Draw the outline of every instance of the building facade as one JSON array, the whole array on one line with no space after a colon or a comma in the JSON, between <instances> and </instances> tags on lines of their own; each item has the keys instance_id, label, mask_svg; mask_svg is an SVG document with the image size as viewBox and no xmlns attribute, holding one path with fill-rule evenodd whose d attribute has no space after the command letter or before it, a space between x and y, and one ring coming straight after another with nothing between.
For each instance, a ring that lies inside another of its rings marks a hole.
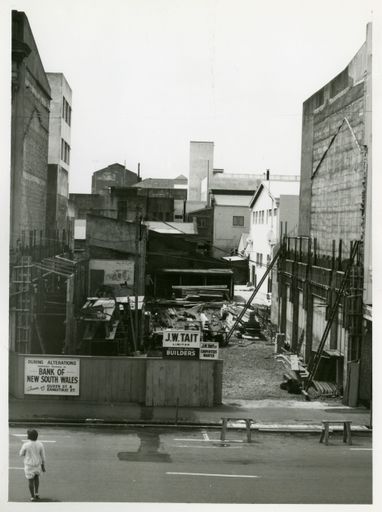
<instances>
[{"instance_id":1,"label":"building facade","mask_svg":"<svg viewBox=\"0 0 382 512\"><path fill-rule=\"evenodd\" d=\"M279 243L281 236L297 234L299 194L299 181L262 181L250 202L250 222L249 235L246 240L246 246L244 253L248 257L249 275L250 280L255 287L260 281L273 257L274 248ZM271 275L267 276L258 293L264 294L272 292L272 282Z\"/></svg>"},{"instance_id":2,"label":"building facade","mask_svg":"<svg viewBox=\"0 0 382 512\"><path fill-rule=\"evenodd\" d=\"M104 168L94 172L92 176L92 194L97 194L105 192L105 189L113 186L116 187L130 187L137 183L140 179L137 174L125 168L125 166L118 163L114 163Z\"/></svg>"},{"instance_id":3,"label":"building facade","mask_svg":"<svg viewBox=\"0 0 382 512\"><path fill-rule=\"evenodd\" d=\"M214 212L213 215L213 228L212 255L215 257L223 257L236 252L243 232L248 232L250 219L249 210L249 205L252 194L252 190L248 193L234 194L219 194L216 190L211 200Z\"/></svg>"},{"instance_id":4,"label":"building facade","mask_svg":"<svg viewBox=\"0 0 382 512\"><path fill-rule=\"evenodd\" d=\"M301 169L301 185L299 207L299 237L286 240L278 271L278 329L285 334L292 348L300 352L308 363L323 347L323 351L315 379L333 382L344 396L344 402L355 406L359 401L371 403L371 340L372 332L371 309L371 191L370 187L371 177L371 25L367 26L366 41L346 68L337 76L303 103L303 119ZM342 285L346 292L337 300ZM330 326L330 332L325 342L325 332Z\"/></svg>"},{"instance_id":5,"label":"building facade","mask_svg":"<svg viewBox=\"0 0 382 512\"><path fill-rule=\"evenodd\" d=\"M68 220L69 181L70 167L71 141L72 105L72 91L65 77L62 73L47 73L48 80L50 85L52 98L51 105L49 127L48 175L47 208L47 230L69 230Z\"/></svg>"},{"instance_id":6,"label":"building facade","mask_svg":"<svg viewBox=\"0 0 382 512\"><path fill-rule=\"evenodd\" d=\"M190 163L189 172L188 195L188 199L191 201L202 201L202 195L201 184L203 179L208 178L211 174L213 169L214 149L214 143L212 142L190 141Z\"/></svg>"},{"instance_id":7,"label":"building facade","mask_svg":"<svg viewBox=\"0 0 382 512\"><path fill-rule=\"evenodd\" d=\"M10 221L10 250L16 250L18 246L31 236L40 238L40 234L46 225L46 215L48 167L49 117L50 111L51 89L27 18L24 12L12 11L12 92L11 123L11 170Z\"/></svg>"}]
</instances>

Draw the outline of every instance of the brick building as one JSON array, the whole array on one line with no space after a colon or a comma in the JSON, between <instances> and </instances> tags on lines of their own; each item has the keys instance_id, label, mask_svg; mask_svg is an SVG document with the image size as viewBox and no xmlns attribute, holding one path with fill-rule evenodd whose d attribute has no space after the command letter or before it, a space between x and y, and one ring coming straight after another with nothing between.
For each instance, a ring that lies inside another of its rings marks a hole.
<instances>
[{"instance_id":1,"label":"brick building","mask_svg":"<svg viewBox=\"0 0 382 512\"><path fill-rule=\"evenodd\" d=\"M11 124L11 176L10 247L12 251L30 234L40 233L45 228L46 220L49 126L49 118L51 94L50 86L27 18L24 12L12 11L12 93Z\"/></svg>"},{"instance_id":2,"label":"brick building","mask_svg":"<svg viewBox=\"0 0 382 512\"><path fill-rule=\"evenodd\" d=\"M87 287L87 261L77 262L71 259L66 228L67 208L67 178L69 158L70 131L69 127L70 113L69 105L71 94L67 84L60 89L66 96L66 127L62 125L61 98L57 99L56 81L50 83L40 58L38 49L25 13L12 10L12 62L11 156L10 228L9 345L11 351L23 353L68 353L73 339L73 320ZM48 170L48 161L53 164L53 171ZM66 139L67 147L61 144L61 139ZM55 75L63 78L62 74Z\"/></svg>"},{"instance_id":3,"label":"brick building","mask_svg":"<svg viewBox=\"0 0 382 512\"><path fill-rule=\"evenodd\" d=\"M114 163L104 168L94 172L92 176L92 194L96 194L106 191L104 190L111 186L118 187L129 187L140 181L139 175L125 168L125 166L118 163Z\"/></svg>"}]
</instances>

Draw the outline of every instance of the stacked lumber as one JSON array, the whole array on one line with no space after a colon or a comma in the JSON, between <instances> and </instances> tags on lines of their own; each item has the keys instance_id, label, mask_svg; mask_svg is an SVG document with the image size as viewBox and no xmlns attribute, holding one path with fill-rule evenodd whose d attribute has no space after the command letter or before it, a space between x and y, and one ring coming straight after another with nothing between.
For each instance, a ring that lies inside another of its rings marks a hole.
<instances>
[{"instance_id":1,"label":"stacked lumber","mask_svg":"<svg viewBox=\"0 0 382 512\"><path fill-rule=\"evenodd\" d=\"M198 298L214 300L221 300L229 295L229 288L225 285L189 285L185 286L177 285L173 285L172 289L178 297L186 298L194 300Z\"/></svg>"}]
</instances>

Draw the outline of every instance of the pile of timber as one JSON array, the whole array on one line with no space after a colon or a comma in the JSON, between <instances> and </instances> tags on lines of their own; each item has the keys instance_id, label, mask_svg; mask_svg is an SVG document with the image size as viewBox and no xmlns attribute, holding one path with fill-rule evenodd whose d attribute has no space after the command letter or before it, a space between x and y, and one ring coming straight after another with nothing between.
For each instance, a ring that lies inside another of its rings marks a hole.
<instances>
[{"instance_id":1,"label":"pile of timber","mask_svg":"<svg viewBox=\"0 0 382 512\"><path fill-rule=\"evenodd\" d=\"M185 286L179 285L175 285L171 287L176 296L190 300L222 300L229 297L229 291L228 286L224 285L189 285Z\"/></svg>"},{"instance_id":2,"label":"pile of timber","mask_svg":"<svg viewBox=\"0 0 382 512\"><path fill-rule=\"evenodd\" d=\"M261 326L257 319L257 316L255 311L251 309L247 309L244 314L240 322L236 328L236 336L240 338L240 337L244 337L247 339L264 339L264 336L261 330ZM227 304L225 322L228 331L230 330L234 324L237 318L243 310L244 306L240 304L234 303Z\"/></svg>"},{"instance_id":3,"label":"pile of timber","mask_svg":"<svg viewBox=\"0 0 382 512\"><path fill-rule=\"evenodd\" d=\"M286 368L286 372L283 376L284 381L280 384L280 388L288 391L288 393L295 394L301 394L303 386L303 380L309 376L306 365L302 361L300 357L284 350L282 354L276 354L276 359L282 362Z\"/></svg>"}]
</instances>

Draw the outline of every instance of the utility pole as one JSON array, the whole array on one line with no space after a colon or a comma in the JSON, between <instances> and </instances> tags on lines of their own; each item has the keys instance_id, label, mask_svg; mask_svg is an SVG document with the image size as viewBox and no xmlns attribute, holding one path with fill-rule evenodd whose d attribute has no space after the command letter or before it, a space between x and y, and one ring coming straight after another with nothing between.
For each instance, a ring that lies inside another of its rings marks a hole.
<instances>
[{"instance_id":1,"label":"utility pole","mask_svg":"<svg viewBox=\"0 0 382 512\"><path fill-rule=\"evenodd\" d=\"M139 249L140 237L140 208L137 204L136 208L135 227L135 254L134 277L134 282L135 304L135 334L137 343L136 343L138 350L140 347L141 341L138 334L139 332L138 324L139 320L138 303L139 284L140 268L140 253Z\"/></svg>"}]
</instances>

